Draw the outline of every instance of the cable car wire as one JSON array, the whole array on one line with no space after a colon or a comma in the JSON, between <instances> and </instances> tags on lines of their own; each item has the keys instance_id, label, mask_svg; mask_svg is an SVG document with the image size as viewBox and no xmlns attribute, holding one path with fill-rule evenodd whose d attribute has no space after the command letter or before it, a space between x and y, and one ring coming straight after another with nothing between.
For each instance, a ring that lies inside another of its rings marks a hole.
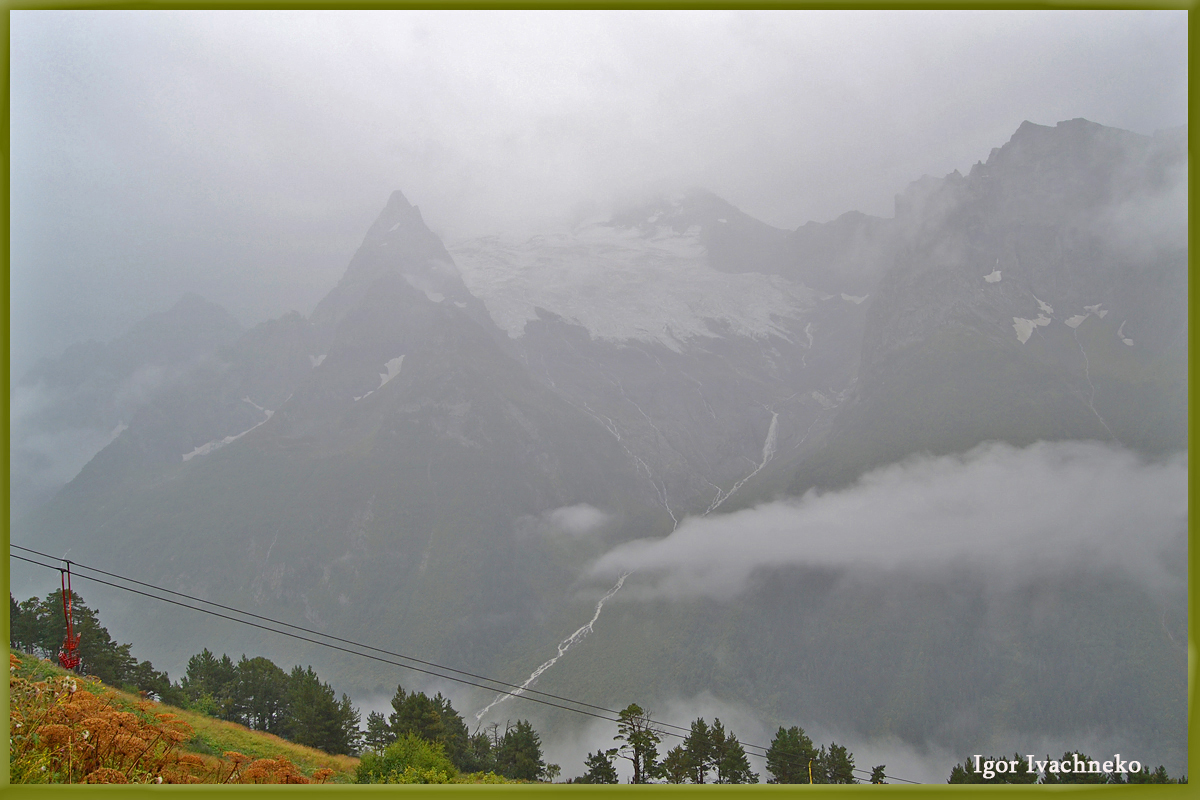
<instances>
[{"instance_id":1,"label":"cable car wire","mask_svg":"<svg viewBox=\"0 0 1200 800\"><path fill-rule=\"evenodd\" d=\"M76 577L132 593L309 643L477 688L506 694L513 697L615 723L620 721L620 711L537 690L523 688L518 685L386 650L238 609L107 571L72 560ZM77 572L80 568L85 570L248 617L370 651L435 668L440 672L311 638L153 594ZM654 720L650 723L662 735L685 740L691 729ZM769 748L739 740L742 747L758 757L765 757ZM10 557L52 570L61 571L61 567L10 553ZM52 555L10 543L10 547L54 561L64 561ZM894 776L884 775L891 780L911 784L920 783ZM495 684L491 686L454 676L459 675ZM868 770L855 767L853 772L871 776ZM574 705L564 705L551 701L557 700Z\"/></svg>"}]
</instances>

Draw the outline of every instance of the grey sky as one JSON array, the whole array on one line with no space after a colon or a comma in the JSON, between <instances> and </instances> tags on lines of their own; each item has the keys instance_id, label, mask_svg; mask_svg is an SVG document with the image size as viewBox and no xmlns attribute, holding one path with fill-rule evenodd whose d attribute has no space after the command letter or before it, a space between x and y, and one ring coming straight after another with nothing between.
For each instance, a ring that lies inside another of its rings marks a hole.
<instances>
[{"instance_id":1,"label":"grey sky","mask_svg":"<svg viewBox=\"0 0 1200 800\"><path fill-rule=\"evenodd\" d=\"M855 209L889 217L894 195L920 174L941 175L983 159L1027 118L1042 125L1076 117L1146 133L1187 122L1187 18L1185 12L310 12L19 12L11 14L11 343L14 375L81 338L112 339L142 315L164 309L190 289L224 305L249 325L294 308L307 313L336 280L390 191L399 187L447 240L484 232L526 233L654 191L704 186L766 222L788 228Z\"/></svg>"}]
</instances>

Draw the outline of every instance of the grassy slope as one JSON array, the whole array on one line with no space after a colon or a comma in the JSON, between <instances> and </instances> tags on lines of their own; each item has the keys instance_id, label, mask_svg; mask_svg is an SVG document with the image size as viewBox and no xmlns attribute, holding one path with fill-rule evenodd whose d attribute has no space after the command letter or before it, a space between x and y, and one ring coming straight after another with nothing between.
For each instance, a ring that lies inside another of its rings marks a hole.
<instances>
[{"instance_id":1,"label":"grassy slope","mask_svg":"<svg viewBox=\"0 0 1200 800\"><path fill-rule=\"evenodd\" d=\"M224 752L235 751L254 759L288 759L307 777L318 769L329 768L335 772L330 782L352 783L359 759L349 756L331 755L318 750L289 742L271 734L251 730L238 724L216 719L195 712L164 705L160 710L176 714L191 727L195 735L184 744L184 749L207 759L221 756ZM70 674L49 661L39 659L19 651L9 650L21 660L21 667L15 675L33 681L60 679ZM114 705L131 710L141 697L105 685L105 690L112 694Z\"/></svg>"}]
</instances>

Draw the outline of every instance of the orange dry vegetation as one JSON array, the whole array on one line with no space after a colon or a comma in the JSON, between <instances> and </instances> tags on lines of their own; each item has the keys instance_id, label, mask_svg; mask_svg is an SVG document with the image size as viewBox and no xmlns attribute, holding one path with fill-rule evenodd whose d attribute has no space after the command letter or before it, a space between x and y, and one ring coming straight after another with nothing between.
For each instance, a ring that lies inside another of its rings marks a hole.
<instances>
[{"instance_id":1,"label":"orange dry vegetation","mask_svg":"<svg viewBox=\"0 0 1200 800\"><path fill-rule=\"evenodd\" d=\"M10 653L10 780L14 783L233 783L277 784L322 783L335 773L326 767L306 778L286 757L253 759L235 751L225 752L223 759L186 752L180 746L194 735L191 726L175 714L158 710L162 707L150 701L139 701L129 711L114 704L117 695L98 682L71 675L33 682L16 674L22 660Z\"/></svg>"}]
</instances>

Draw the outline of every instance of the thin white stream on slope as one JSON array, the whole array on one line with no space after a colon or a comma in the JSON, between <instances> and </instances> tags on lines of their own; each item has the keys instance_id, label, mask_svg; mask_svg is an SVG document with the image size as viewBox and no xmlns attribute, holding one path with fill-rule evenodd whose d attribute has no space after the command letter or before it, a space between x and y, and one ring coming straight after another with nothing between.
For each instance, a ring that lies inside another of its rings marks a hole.
<instances>
[{"instance_id":1,"label":"thin white stream on slope","mask_svg":"<svg viewBox=\"0 0 1200 800\"><path fill-rule=\"evenodd\" d=\"M598 601L594 615L591 620L558 645L556 655L536 669L520 687L510 692L498 695L491 703L475 714L477 722L493 707L513 697L520 695L546 671L558 661L571 646L592 632L593 626L600 616L604 603L618 592L630 573L626 572L621 575L615 585Z\"/></svg>"},{"instance_id":2,"label":"thin white stream on slope","mask_svg":"<svg viewBox=\"0 0 1200 800\"><path fill-rule=\"evenodd\" d=\"M776 437L778 413L772 411L772 418L763 448L762 455L762 460L751 473L737 482L728 492L723 494L718 490L717 497L705 512L704 517L715 510L771 461L775 454L776 448Z\"/></svg>"},{"instance_id":3,"label":"thin white stream on slope","mask_svg":"<svg viewBox=\"0 0 1200 800\"><path fill-rule=\"evenodd\" d=\"M1078 339L1077 326L1072 330L1085 361L1085 376L1091 390L1091 395L1089 399L1089 406L1095 415L1108 432L1114 441L1120 442L1106 422L1096 409L1094 405L1094 399L1096 390L1090 378L1090 367L1088 358L1082 344Z\"/></svg>"}]
</instances>

